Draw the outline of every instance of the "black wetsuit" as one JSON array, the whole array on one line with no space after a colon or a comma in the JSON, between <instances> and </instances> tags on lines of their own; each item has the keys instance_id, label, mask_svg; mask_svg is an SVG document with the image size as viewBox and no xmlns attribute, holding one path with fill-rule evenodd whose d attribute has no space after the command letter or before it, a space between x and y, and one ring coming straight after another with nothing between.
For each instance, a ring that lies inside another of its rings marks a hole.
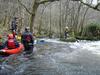
<instances>
[{"instance_id":1,"label":"black wetsuit","mask_svg":"<svg viewBox=\"0 0 100 75\"><path fill-rule=\"evenodd\" d=\"M33 52L34 45L34 41L32 33L28 32L24 32L21 37L21 41L24 46L25 50L25 52L29 54Z\"/></svg>"}]
</instances>

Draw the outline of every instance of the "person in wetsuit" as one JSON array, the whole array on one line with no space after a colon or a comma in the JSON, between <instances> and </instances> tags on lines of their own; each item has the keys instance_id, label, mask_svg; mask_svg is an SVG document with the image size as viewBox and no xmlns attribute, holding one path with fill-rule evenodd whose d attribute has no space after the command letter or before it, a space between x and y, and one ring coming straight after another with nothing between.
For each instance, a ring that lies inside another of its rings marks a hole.
<instances>
[{"instance_id":1,"label":"person in wetsuit","mask_svg":"<svg viewBox=\"0 0 100 75\"><path fill-rule=\"evenodd\" d=\"M27 54L29 54L33 52L34 44L34 39L32 33L30 32L30 28L28 27L26 27L24 32L22 33L21 38L21 42L24 46L26 55Z\"/></svg>"}]
</instances>

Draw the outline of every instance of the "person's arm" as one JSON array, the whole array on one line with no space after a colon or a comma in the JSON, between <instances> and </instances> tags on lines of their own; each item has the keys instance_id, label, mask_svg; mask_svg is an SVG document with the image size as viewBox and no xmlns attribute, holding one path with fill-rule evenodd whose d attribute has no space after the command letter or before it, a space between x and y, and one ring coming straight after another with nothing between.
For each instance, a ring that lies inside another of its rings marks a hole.
<instances>
[{"instance_id":1,"label":"person's arm","mask_svg":"<svg viewBox=\"0 0 100 75\"><path fill-rule=\"evenodd\" d=\"M33 46L34 44L34 38L32 34L30 34L31 36L31 42Z\"/></svg>"},{"instance_id":2,"label":"person's arm","mask_svg":"<svg viewBox=\"0 0 100 75\"><path fill-rule=\"evenodd\" d=\"M16 47L19 47L19 43L15 40L14 39Z\"/></svg>"},{"instance_id":3,"label":"person's arm","mask_svg":"<svg viewBox=\"0 0 100 75\"><path fill-rule=\"evenodd\" d=\"M21 36L21 43L23 43L23 33Z\"/></svg>"},{"instance_id":4,"label":"person's arm","mask_svg":"<svg viewBox=\"0 0 100 75\"><path fill-rule=\"evenodd\" d=\"M4 47L7 47L7 42L9 41L7 41L4 43Z\"/></svg>"}]
</instances>

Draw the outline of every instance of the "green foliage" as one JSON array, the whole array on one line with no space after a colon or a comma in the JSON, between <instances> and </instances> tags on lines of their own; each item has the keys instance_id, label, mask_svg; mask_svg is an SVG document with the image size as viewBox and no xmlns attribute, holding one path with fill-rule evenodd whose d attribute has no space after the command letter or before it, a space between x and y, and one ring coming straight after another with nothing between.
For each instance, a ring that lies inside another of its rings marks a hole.
<instances>
[{"instance_id":1,"label":"green foliage","mask_svg":"<svg viewBox=\"0 0 100 75\"><path fill-rule=\"evenodd\" d=\"M76 39L82 40L86 40L95 41L100 40L100 37L95 37L83 36L77 36Z\"/></svg>"},{"instance_id":2,"label":"green foliage","mask_svg":"<svg viewBox=\"0 0 100 75\"><path fill-rule=\"evenodd\" d=\"M73 31L71 31L68 33L70 37L75 37L75 32Z\"/></svg>"},{"instance_id":3,"label":"green foliage","mask_svg":"<svg viewBox=\"0 0 100 75\"><path fill-rule=\"evenodd\" d=\"M81 36L77 36L76 38L86 40L99 40L100 38L100 24L96 23L91 23L85 27L84 28L83 30L85 31L83 33L85 34Z\"/></svg>"},{"instance_id":4,"label":"green foliage","mask_svg":"<svg viewBox=\"0 0 100 75\"><path fill-rule=\"evenodd\" d=\"M97 30L100 30L100 28L99 24L95 23L90 23L92 24L88 25L87 29L89 33L90 32L92 35L92 36L96 36L97 32Z\"/></svg>"},{"instance_id":5,"label":"green foliage","mask_svg":"<svg viewBox=\"0 0 100 75\"><path fill-rule=\"evenodd\" d=\"M92 23L86 26L86 32L85 32L87 36L94 36L92 37L98 36L98 32L100 31L100 25L97 23Z\"/></svg>"}]
</instances>

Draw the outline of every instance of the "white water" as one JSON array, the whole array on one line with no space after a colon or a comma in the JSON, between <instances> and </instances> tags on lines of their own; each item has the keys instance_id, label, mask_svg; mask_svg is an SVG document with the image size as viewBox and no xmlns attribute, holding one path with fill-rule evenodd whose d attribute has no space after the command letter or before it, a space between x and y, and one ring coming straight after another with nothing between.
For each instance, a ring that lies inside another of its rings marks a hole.
<instances>
[{"instance_id":1,"label":"white water","mask_svg":"<svg viewBox=\"0 0 100 75\"><path fill-rule=\"evenodd\" d=\"M19 70L15 72L15 75L17 75L21 74L26 73L26 72L26 68L29 73L27 74L25 75L31 75L35 74L33 75L100 75L100 41L93 41L95 42L87 41L81 41L70 43L72 42L64 42L60 41L57 39L41 39L39 40L44 40L44 42L48 42L47 45L43 44L42 46L36 46L41 48L38 49L38 51L35 59L31 59L31 61L28 61L20 58L24 58L22 56L16 57L19 59L17 60L23 63L20 63L18 67L15 69L17 69ZM33 70L33 71L30 71L31 67ZM28 74L31 73L32 72L32 74L31 74Z\"/></svg>"},{"instance_id":2,"label":"white water","mask_svg":"<svg viewBox=\"0 0 100 75\"><path fill-rule=\"evenodd\" d=\"M48 39L47 41L49 42L49 41L53 43L56 43L52 45L58 47L58 49L57 47L58 51L51 54L51 57L55 60L56 64L56 65L58 68L59 72L61 71L63 72L62 75L100 75L100 41L80 41L72 43L68 43L62 42L56 40L52 40ZM72 48L72 52L71 50ZM71 48L68 48L69 47Z\"/></svg>"},{"instance_id":3,"label":"white water","mask_svg":"<svg viewBox=\"0 0 100 75\"><path fill-rule=\"evenodd\" d=\"M78 42L72 43L70 47L73 48L75 48L85 50L91 51L93 54L99 54L100 56L100 41L93 41L95 42L91 41L93 42Z\"/></svg>"},{"instance_id":4,"label":"white water","mask_svg":"<svg viewBox=\"0 0 100 75\"><path fill-rule=\"evenodd\" d=\"M85 50L85 49L92 52L92 53L99 54L100 54L100 41L84 41L86 40L82 41L74 42L75 43L67 42L63 42L58 40L60 39L40 39L43 40L46 42L49 42L63 44L70 44L70 47L74 49L80 49Z\"/></svg>"},{"instance_id":5,"label":"white water","mask_svg":"<svg viewBox=\"0 0 100 75\"><path fill-rule=\"evenodd\" d=\"M44 40L46 42L58 43L66 44L66 42L59 41L59 39L53 39L43 38L45 39L41 39L39 40Z\"/></svg>"}]
</instances>

